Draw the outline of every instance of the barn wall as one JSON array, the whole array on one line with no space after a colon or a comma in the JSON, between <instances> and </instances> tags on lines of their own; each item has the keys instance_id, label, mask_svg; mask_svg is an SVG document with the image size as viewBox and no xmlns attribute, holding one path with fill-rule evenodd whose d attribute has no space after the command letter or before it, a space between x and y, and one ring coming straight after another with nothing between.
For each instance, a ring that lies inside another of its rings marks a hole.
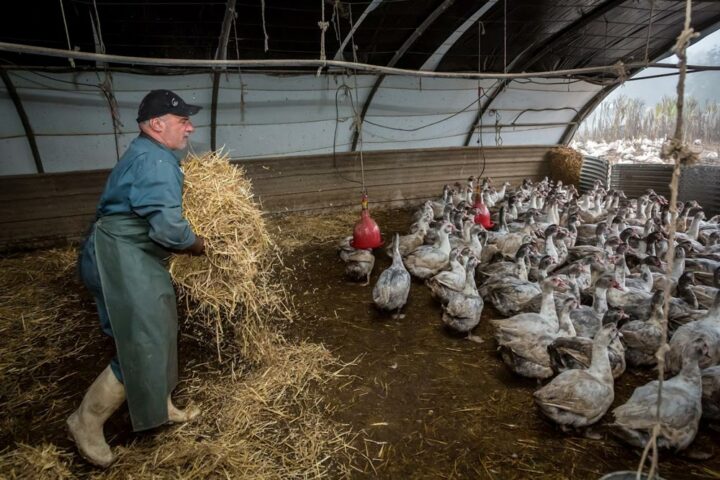
<instances>
[{"instance_id":1,"label":"barn wall","mask_svg":"<svg viewBox=\"0 0 720 480\"><path fill-rule=\"evenodd\" d=\"M375 151L462 147L469 133L474 132L469 146L555 145L579 108L600 90L600 86L568 79L512 81L488 107L477 129L473 127L480 105L486 105L498 81L389 76L384 79L370 105L362 129L362 150ZM193 119L196 129L190 141L195 152L210 150L211 134L212 75L207 73L167 76L114 72L112 76L113 110L99 86L106 79L102 72L67 73L13 69L7 71L28 116L46 173L113 168L118 156L137 133L137 106L150 89L166 88L176 91L187 101L204 107ZM246 159L319 155L351 151L356 121L377 79L375 75L312 74L274 75L229 71L220 76L216 123L216 143L236 158ZM25 134L14 105L0 81L0 175L31 174L37 171ZM114 133L112 115L120 122Z\"/></svg>"},{"instance_id":2,"label":"barn wall","mask_svg":"<svg viewBox=\"0 0 720 480\"><path fill-rule=\"evenodd\" d=\"M433 196L439 196L443 184L466 180L468 176L481 174L483 162L485 166L483 175L492 177L495 182L507 181L516 184L526 177L539 178L549 173L543 157L550 146L486 148L484 157L474 148L455 148L367 152L363 158L366 181L372 208L416 203ZM110 170L59 173L0 177L0 250L37 247L80 238L93 220L95 207ZM358 205L360 194L360 160L356 154L320 155L290 158L286 157L236 161L246 168L247 174L253 181L256 194L266 212L302 211L310 212L339 207Z\"/></svg>"},{"instance_id":3,"label":"barn wall","mask_svg":"<svg viewBox=\"0 0 720 480\"><path fill-rule=\"evenodd\" d=\"M673 165L661 164L617 164L612 166L611 181L612 188L621 189L631 198L637 197L645 193L647 189L652 189L657 193L670 199L670 185L673 169ZM682 168L679 181L678 200L683 201L697 200L704 209L707 216L715 215L720 213L720 167L712 165L695 165Z\"/></svg>"}]
</instances>

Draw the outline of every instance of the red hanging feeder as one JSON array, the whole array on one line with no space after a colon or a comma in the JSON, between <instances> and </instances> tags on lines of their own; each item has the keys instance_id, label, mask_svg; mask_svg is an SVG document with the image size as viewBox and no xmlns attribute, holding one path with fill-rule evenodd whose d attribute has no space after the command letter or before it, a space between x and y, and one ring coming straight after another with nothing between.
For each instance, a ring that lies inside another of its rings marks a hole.
<instances>
[{"instance_id":1,"label":"red hanging feeder","mask_svg":"<svg viewBox=\"0 0 720 480\"><path fill-rule=\"evenodd\" d=\"M483 203L482 196L476 187L474 203L473 207L476 213L474 219L474 223L482 225L484 228L489 229L493 227L493 224L489 210L485 204Z\"/></svg>"},{"instance_id":2,"label":"red hanging feeder","mask_svg":"<svg viewBox=\"0 0 720 480\"><path fill-rule=\"evenodd\" d=\"M361 205L362 207L360 220L355 224L353 232L353 239L351 243L351 247L358 249L373 249L381 246L383 242L380 230L376 222L370 216L368 208L368 196L363 192L361 199Z\"/></svg>"}]
</instances>

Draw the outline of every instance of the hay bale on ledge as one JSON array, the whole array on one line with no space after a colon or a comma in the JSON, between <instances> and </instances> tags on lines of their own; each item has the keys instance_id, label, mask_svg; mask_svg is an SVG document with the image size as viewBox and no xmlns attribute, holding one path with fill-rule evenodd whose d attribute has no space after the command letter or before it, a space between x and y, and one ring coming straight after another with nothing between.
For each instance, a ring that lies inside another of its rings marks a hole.
<instances>
[{"instance_id":1,"label":"hay bale on ledge","mask_svg":"<svg viewBox=\"0 0 720 480\"><path fill-rule=\"evenodd\" d=\"M551 177L556 180L560 180L566 185L572 184L579 188L581 171L583 162L583 157L581 153L569 147L560 146L552 148L547 152L546 157L550 165Z\"/></svg>"}]
</instances>

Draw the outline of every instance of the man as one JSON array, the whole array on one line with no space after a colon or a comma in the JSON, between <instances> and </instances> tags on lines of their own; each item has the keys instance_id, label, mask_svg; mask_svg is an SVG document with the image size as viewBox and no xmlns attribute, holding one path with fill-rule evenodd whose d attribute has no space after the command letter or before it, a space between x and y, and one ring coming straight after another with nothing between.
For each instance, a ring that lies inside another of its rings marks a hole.
<instances>
[{"instance_id":1,"label":"man","mask_svg":"<svg viewBox=\"0 0 720 480\"><path fill-rule=\"evenodd\" d=\"M183 174L173 150L183 150L194 127L188 117L197 113L201 107L186 104L179 96L169 90L154 90L147 94L139 106L137 120L140 131L110 174L97 209L97 218L82 251L79 262L81 277L96 300L102 330L115 339L116 355L87 391L79 407L67 420L68 430L80 453L90 462L103 468L116 460L104 437L103 424L127 399L134 432L146 430L171 422L186 422L198 415L199 411L180 411L172 403L170 395L177 382L177 310L174 289L165 264L171 252L198 255L204 253L204 241L192 231L182 212Z\"/></svg>"}]
</instances>

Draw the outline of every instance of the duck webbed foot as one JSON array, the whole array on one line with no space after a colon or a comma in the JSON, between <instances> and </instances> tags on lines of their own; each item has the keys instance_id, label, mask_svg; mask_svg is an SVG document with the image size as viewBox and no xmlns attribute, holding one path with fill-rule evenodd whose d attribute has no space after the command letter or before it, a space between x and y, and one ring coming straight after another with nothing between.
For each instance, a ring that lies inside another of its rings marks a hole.
<instances>
[{"instance_id":1,"label":"duck webbed foot","mask_svg":"<svg viewBox=\"0 0 720 480\"><path fill-rule=\"evenodd\" d=\"M474 342L480 344L484 342L485 341L481 338L483 337L473 335L470 333L469 332L466 338L466 339Z\"/></svg>"}]
</instances>

